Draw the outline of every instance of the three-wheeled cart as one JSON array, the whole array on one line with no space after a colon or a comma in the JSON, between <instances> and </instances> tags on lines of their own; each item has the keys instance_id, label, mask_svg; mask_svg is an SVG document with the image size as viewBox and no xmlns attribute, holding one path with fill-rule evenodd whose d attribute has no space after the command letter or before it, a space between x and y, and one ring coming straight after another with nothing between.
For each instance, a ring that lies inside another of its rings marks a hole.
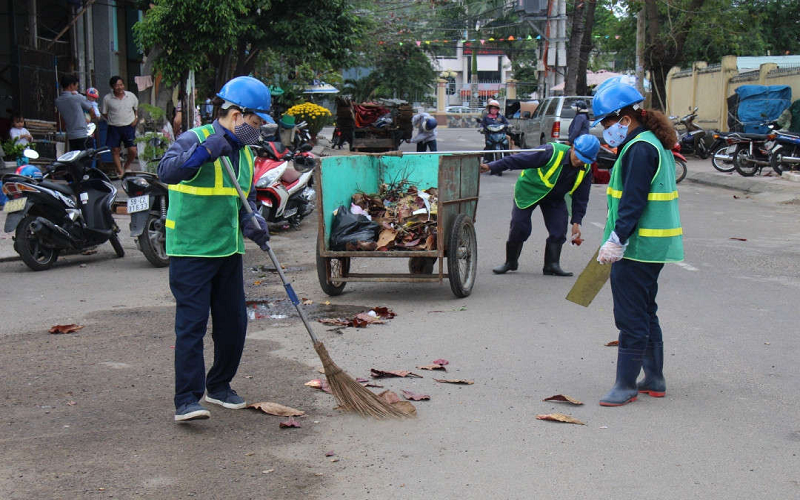
<instances>
[{"instance_id":1,"label":"three-wheeled cart","mask_svg":"<svg viewBox=\"0 0 800 500\"><path fill-rule=\"evenodd\" d=\"M316 257L317 273L322 291L332 296L341 294L347 282L441 282L447 277L454 295L464 298L470 294L475 282L477 267L477 243L474 227L479 191L479 174L480 152L473 155L421 154L406 154L338 156L322 158L321 164L315 173L320 206L319 228ZM342 205L350 207L352 194L360 193L378 193L381 185L396 182L402 178L422 191L434 187L438 189L436 237L436 250L334 251L329 249L330 233L335 210ZM354 258L398 258L409 259L409 273L352 273L350 263ZM434 271L438 261L438 273Z\"/></svg>"}]
</instances>

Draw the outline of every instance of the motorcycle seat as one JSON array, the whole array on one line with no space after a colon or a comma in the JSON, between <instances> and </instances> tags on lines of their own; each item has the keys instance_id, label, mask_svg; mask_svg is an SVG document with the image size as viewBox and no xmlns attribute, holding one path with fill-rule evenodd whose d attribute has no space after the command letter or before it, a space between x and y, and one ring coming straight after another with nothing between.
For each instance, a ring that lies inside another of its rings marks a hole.
<instances>
[{"instance_id":1,"label":"motorcycle seat","mask_svg":"<svg viewBox=\"0 0 800 500\"><path fill-rule=\"evenodd\" d=\"M39 181L39 185L45 188L60 192L61 193L68 196L75 196L72 190L69 186L45 180Z\"/></svg>"},{"instance_id":2,"label":"motorcycle seat","mask_svg":"<svg viewBox=\"0 0 800 500\"><path fill-rule=\"evenodd\" d=\"M767 136L766 134L746 133L740 132L731 133L728 137L731 138L737 137L746 139L761 140L766 140Z\"/></svg>"}]
</instances>

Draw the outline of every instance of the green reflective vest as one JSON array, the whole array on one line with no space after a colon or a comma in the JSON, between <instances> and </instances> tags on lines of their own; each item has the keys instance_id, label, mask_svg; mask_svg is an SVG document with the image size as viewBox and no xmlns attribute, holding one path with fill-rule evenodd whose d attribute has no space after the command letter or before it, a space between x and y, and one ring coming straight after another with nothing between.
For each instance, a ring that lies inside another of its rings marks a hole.
<instances>
[{"instance_id":1,"label":"green reflective vest","mask_svg":"<svg viewBox=\"0 0 800 500\"><path fill-rule=\"evenodd\" d=\"M546 196L554 187L561 173L564 156L569 156L570 146L557 143L550 143L553 147L553 153L547 164L537 169L527 169L522 171L515 185L514 199L518 208L523 209L530 207ZM590 169L590 165L586 164L578 174L574 185L570 191L570 195L577 189Z\"/></svg>"},{"instance_id":2,"label":"green reflective vest","mask_svg":"<svg viewBox=\"0 0 800 500\"><path fill-rule=\"evenodd\" d=\"M681 227L678 204L678 193L675 180L675 165L672 153L664 149L661 143L651 131L646 131L639 134L624 146L612 169L609 184L607 189L608 213L603 240L607 240L610 234L615 228L620 200L623 194L623 184L620 160L632 144L642 141L653 145L659 153L659 165L651 183L648 201L633 233L630 237L623 258L637 261L656 263L683 261L684 255Z\"/></svg>"},{"instance_id":3,"label":"green reflective vest","mask_svg":"<svg viewBox=\"0 0 800 500\"><path fill-rule=\"evenodd\" d=\"M241 204L238 194L222 164L223 160L230 165L229 157L221 157L214 161L203 164L193 178L169 186L169 203L166 222L166 250L168 256L195 257L224 257L237 253L244 254L244 240L239 225L239 211ZM239 152L239 168L237 180L245 194L249 193L252 182L254 167L254 156L246 145ZM215 132L213 124L191 129L202 143Z\"/></svg>"}]
</instances>

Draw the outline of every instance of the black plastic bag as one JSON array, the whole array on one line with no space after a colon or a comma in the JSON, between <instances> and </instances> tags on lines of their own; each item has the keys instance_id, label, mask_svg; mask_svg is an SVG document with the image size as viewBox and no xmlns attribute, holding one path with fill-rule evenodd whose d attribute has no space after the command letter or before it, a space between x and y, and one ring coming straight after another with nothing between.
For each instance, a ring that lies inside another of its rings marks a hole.
<instances>
[{"instance_id":1,"label":"black plastic bag","mask_svg":"<svg viewBox=\"0 0 800 500\"><path fill-rule=\"evenodd\" d=\"M356 243L360 241L373 242L377 241L380 225L370 220L366 216L359 214L352 214L348 208L344 206L340 206L334 216L331 228L330 239L330 249L334 251L345 251L347 243Z\"/></svg>"}]
</instances>

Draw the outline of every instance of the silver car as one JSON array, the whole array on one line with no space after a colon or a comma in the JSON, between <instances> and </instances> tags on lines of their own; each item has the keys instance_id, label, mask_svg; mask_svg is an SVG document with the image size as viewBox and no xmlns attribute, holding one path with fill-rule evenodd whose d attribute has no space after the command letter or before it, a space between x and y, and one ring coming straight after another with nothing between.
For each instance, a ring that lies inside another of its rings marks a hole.
<instances>
[{"instance_id":1,"label":"silver car","mask_svg":"<svg viewBox=\"0 0 800 500\"><path fill-rule=\"evenodd\" d=\"M590 109L589 117L592 121L591 108L592 96L553 96L545 99L536 109L533 114L529 117L523 115L517 118L509 118L512 136L515 138L515 142L523 148L531 148L549 142L567 142L569 127L576 113L572 105L575 101L584 100ZM604 128L599 124L589 130L603 143L602 132Z\"/></svg>"}]
</instances>

